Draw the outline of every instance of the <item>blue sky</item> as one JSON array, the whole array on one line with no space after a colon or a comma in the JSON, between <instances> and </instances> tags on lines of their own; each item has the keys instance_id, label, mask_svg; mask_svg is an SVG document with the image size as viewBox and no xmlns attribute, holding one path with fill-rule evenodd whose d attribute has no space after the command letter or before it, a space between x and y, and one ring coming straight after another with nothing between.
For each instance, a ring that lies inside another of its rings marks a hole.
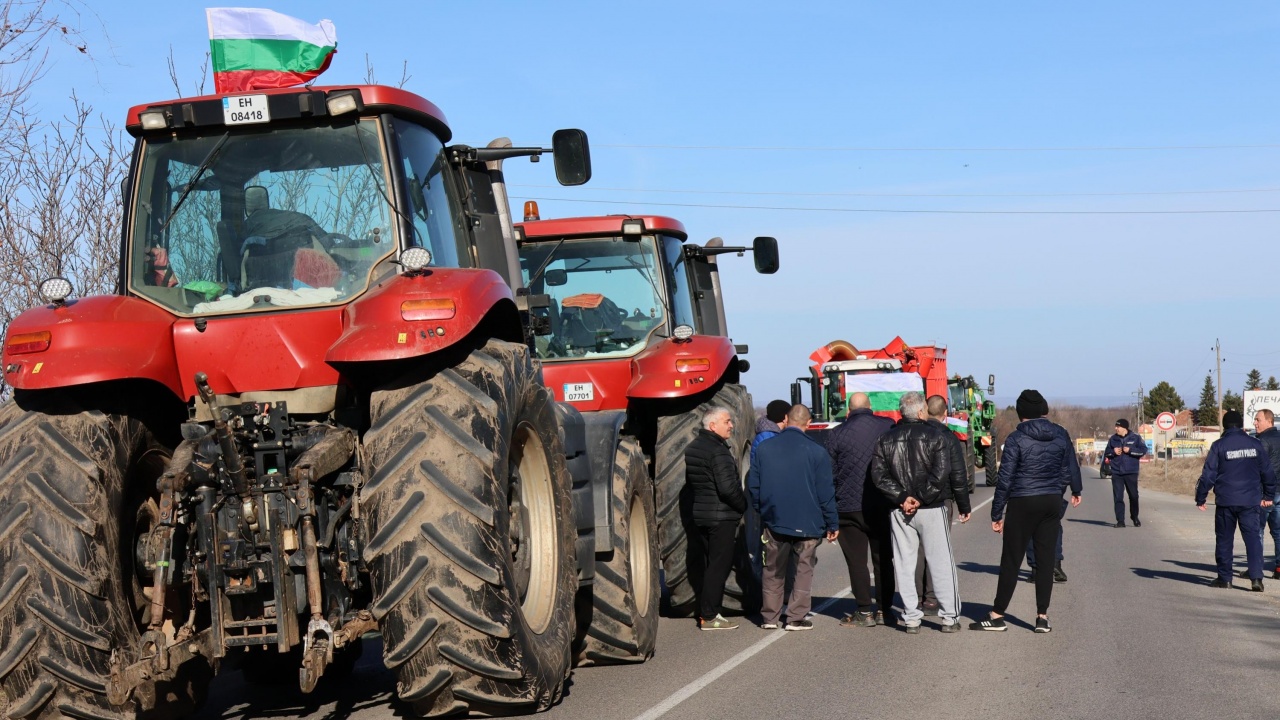
<instances>
[{"instance_id":1,"label":"blue sky","mask_svg":"<svg viewBox=\"0 0 1280 720\"><path fill-rule=\"evenodd\" d=\"M1270 325L1275 292L1268 286L1280 213L1186 213L1192 210L1280 210L1280 141L1277 137L1280 6L1265 2L1069 3L524 3L277 2L264 6L312 21L329 18L337 28L340 50L322 82L360 82L368 55L381 81L395 84L407 60L410 88L442 107L459 141L477 145L504 134L519 144L546 143L556 127L581 127L592 139L594 179L584 188L556 188L549 165L509 164L512 196L540 198L543 217L632 212L667 214L682 219L697 242L719 235L734 245L765 234L779 238L783 268L774 276L754 275L749 259L725 258L723 277L733 340L751 345L748 385L759 403L783 396L814 348L837 338L876 348L899 334L910 343L948 345L952 372L997 377L997 401L1010 404L1023 387L1037 387L1050 397L1122 401L1141 385L1167 380L1193 405L1212 362L1213 338L1223 341L1224 385L1239 390L1250 367L1280 376L1280 339ZM84 18L93 59L55 48L38 96L43 116L62 115L71 89L118 125L131 105L175 96L165 63L171 46L185 95L191 95L208 45L203 3L152 6L114 1L94 4Z\"/></svg>"}]
</instances>

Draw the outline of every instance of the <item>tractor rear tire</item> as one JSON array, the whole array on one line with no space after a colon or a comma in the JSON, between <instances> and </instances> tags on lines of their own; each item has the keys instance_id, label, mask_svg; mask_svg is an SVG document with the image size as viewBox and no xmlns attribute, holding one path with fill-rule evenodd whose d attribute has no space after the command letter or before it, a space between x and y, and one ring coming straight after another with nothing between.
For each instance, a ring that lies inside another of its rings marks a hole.
<instances>
[{"instance_id":1,"label":"tractor rear tire","mask_svg":"<svg viewBox=\"0 0 1280 720\"><path fill-rule=\"evenodd\" d=\"M984 447L983 452L984 466L984 470L987 486L995 486L996 484L998 469L997 449L993 439L992 444Z\"/></svg>"},{"instance_id":2,"label":"tractor rear tire","mask_svg":"<svg viewBox=\"0 0 1280 720\"><path fill-rule=\"evenodd\" d=\"M371 608L384 638L384 664L396 674L398 695L424 718L464 712L498 715L544 710L559 700L570 669L574 597L577 590L573 512L568 474L552 402L524 345L492 340L457 347L370 395L370 427L363 440L370 476L360 495L369 537L363 556L369 567L374 598Z\"/></svg>"},{"instance_id":3,"label":"tractor rear tire","mask_svg":"<svg viewBox=\"0 0 1280 720\"><path fill-rule=\"evenodd\" d=\"M585 637L575 659L580 666L643 662L654 655L659 617L660 587L656 520L646 461L638 441L624 437L616 450L613 469L611 502L614 521L611 554L606 562L597 561L593 593L592 617Z\"/></svg>"},{"instance_id":4,"label":"tractor rear tire","mask_svg":"<svg viewBox=\"0 0 1280 720\"><path fill-rule=\"evenodd\" d=\"M734 427L729 442L745 478L755 423L751 399L744 386L725 383L709 397L687 411L658 418L654 460L655 494L658 517L658 535L665 582L668 591L669 615L686 618L696 612L696 579L690 576L690 533L696 533L689 511L688 502L681 499L685 486L685 450L700 429L703 416L710 406L723 407L732 413ZM745 531L740 533L736 548L735 571L726 584L722 605L725 611L739 614L752 612L759 607L759 597L746 555Z\"/></svg>"},{"instance_id":5,"label":"tractor rear tire","mask_svg":"<svg viewBox=\"0 0 1280 720\"><path fill-rule=\"evenodd\" d=\"M965 448L964 453L967 487L968 492L971 496L976 490L976 462L977 458L972 439L961 440Z\"/></svg>"},{"instance_id":6,"label":"tractor rear tire","mask_svg":"<svg viewBox=\"0 0 1280 720\"><path fill-rule=\"evenodd\" d=\"M129 707L114 707L106 700L112 652L120 651L128 663L139 659L136 653L149 604L136 602L142 595L134 570L133 523L169 457L140 422L127 416L85 409L65 396L21 393L0 408L0 697L5 718L44 718L184 717L202 703L212 670L198 658L173 669L173 677L136 687Z\"/></svg>"}]
</instances>

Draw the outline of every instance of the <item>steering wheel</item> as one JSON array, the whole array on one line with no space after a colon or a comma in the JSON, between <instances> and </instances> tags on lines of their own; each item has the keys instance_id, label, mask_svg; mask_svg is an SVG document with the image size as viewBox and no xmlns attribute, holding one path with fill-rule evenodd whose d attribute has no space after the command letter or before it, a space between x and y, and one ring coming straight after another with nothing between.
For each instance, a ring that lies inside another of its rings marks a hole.
<instances>
[{"instance_id":1,"label":"steering wheel","mask_svg":"<svg viewBox=\"0 0 1280 720\"><path fill-rule=\"evenodd\" d=\"M326 250L331 250L335 244L341 246L354 244L353 240L347 235L342 233L330 232L320 237L320 241Z\"/></svg>"}]
</instances>

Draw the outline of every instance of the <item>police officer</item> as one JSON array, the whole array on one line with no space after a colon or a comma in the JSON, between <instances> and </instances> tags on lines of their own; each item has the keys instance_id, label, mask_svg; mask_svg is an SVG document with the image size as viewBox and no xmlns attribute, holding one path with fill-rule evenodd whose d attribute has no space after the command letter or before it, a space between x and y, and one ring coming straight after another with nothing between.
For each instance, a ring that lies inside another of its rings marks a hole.
<instances>
[{"instance_id":1,"label":"police officer","mask_svg":"<svg viewBox=\"0 0 1280 720\"><path fill-rule=\"evenodd\" d=\"M1199 510L1204 511L1208 493L1212 489L1215 495L1215 517L1217 577L1210 585L1216 588L1231 587L1231 569L1234 552L1234 534L1238 523L1245 546L1252 591L1262 592L1262 546L1259 507L1270 508L1276 492L1276 476L1272 470L1268 455L1262 443L1244 433L1242 414L1233 410L1223 414L1224 435L1210 447L1196 490L1196 503Z\"/></svg>"},{"instance_id":2,"label":"police officer","mask_svg":"<svg viewBox=\"0 0 1280 720\"><path fill-rule=\"evenodd\" d=\"M1116 528L1125 528L1124 516L1125 508L1124 497L1127 490L1130 514L1134 527L1141 527L1139 518L1138 487L1139 459L1146 453L1146 445L1143 439L1130 431L1128 420L1123 418L1116 421L1115 432L1110 438L1104 455L1109 461L1115 506Z\"/></svg>"}]
</instances>

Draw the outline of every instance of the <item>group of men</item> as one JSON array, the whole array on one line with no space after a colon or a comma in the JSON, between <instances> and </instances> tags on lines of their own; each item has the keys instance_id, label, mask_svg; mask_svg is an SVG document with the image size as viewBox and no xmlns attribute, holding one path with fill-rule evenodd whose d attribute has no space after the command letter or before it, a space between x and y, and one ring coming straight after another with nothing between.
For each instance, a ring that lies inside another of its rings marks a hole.
<instances>
[{"instance_id":1,"label":"group of men","mask_svg":"<svg viewBox=\"0 0 1280 720\"><path fill-rule=\"evenodd\" d=\"M757 424L746 494L739 487L732 453L726 443L733 429L729 412L713 407L704 417L704 428L686 452L687 482L693 494L693 516L705 553L698 621L703 630L732 629L739 625L723 616L720 607L725 582L731 569L736 523L749 506L760 515L762 530L762 629L810 630L811 588L817 550L822 541L841 543L858 609L840 621L845 625L898 624L888 612L896 589L903 601L902 622L908 632L917 633L924 610L936 608L945 632L957 631L960 608L950 534L953 505L961 522L969 520L970 471L961 442L945 425L947 400L912 392L901 397L899 423L873 414L867 394L850 395L848 418L829 435L825 448L806 435L811 418L807 406L772 401ZM876 592L873 600L868 560L874 569Z\"/></svg>"}]
</instances>

